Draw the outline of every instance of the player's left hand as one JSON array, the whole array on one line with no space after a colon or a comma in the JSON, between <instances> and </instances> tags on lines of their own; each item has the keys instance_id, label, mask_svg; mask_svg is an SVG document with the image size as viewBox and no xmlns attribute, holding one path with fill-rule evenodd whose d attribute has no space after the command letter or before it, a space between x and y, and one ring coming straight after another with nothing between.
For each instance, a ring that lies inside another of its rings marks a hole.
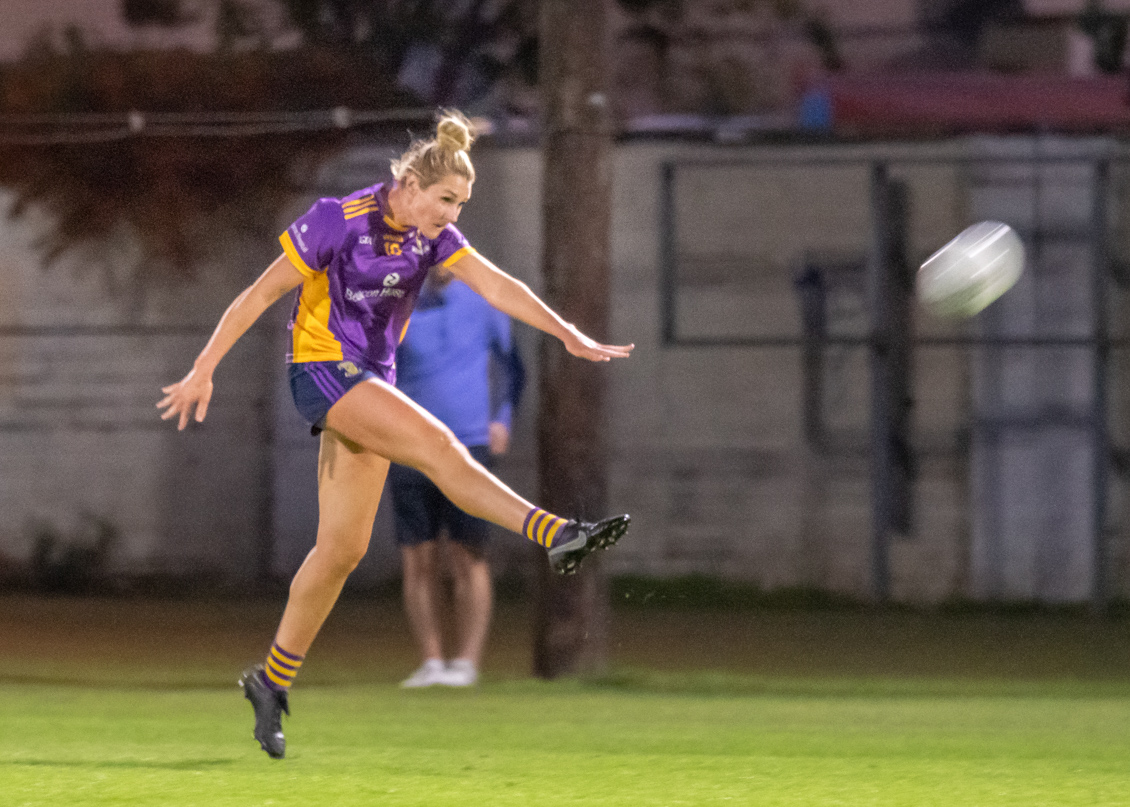
<instances>
[{"instance_id":1,"label":"player's left hand","mask_svg":"<svg viewBox=\"0 0 1130 807\"><path fill-rule=\"evenodd\" d=\"M573 355L593 361L609 361L613 358L625 358L629 356L634 348L634 344L620 346L606 345L599 343L580 332L575 326L569 324L567 335L562 340L567 350Z\"/></svg>"}]
</instances>

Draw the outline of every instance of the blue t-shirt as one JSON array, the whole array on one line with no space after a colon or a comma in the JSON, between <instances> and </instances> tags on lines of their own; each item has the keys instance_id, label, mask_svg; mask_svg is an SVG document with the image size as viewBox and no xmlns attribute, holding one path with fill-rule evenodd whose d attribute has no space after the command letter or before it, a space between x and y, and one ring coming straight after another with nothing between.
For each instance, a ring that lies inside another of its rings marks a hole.
<instances>
[{"instance_id":1,"label":"blue t-shirt","mask_svg":"<svg viewBox=\"0 0 1130 807\"><path fill-rule=\"evenodd\" d=\"M495 309L461 281L453 280L441 288L425 284L396 356L398 388L447 425L464 445L479 446L489 444L489 423L498 421L509 427L513 408L518 402L524 381L524 370L512 341L508 317ZM495 370L492 383L491 362L493 357Z\"/></svg>"}]
</instances>

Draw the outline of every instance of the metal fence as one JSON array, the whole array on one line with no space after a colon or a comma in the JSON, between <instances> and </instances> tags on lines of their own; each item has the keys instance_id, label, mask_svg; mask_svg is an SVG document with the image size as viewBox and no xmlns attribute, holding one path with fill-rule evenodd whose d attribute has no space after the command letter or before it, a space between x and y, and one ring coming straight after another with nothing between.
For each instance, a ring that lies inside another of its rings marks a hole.
<instances>
[{"instance_id":1,"label":"metal fence","mask_svg":"<svg viewBox=\"0 0 1130 807\"><path fill-rule=\"evenodd\" d=\"M755 159L670 161L662 166L660 324L663 345L670 349L730 348L792 352L803 369L803 432L811 450L820 455L854 454L868 458L871 482L871 587L877 599L889 597L891 541L913 533L919 464L924 457L943 453L969 466L973 505L974 553L980 552L986 593L1008 594L1008 524L1032 494L994 502L985 490L1005 490L1024 464L1000 445L1059 435L1090 457L1086 547L1089 599L1100 610L1110 598L1111 491L1112 472L1125 466L1117 369L1130 343L1119 314L1127 273L1119 256L1127 159L1121 144L1104 141L1071 150L1035 136L1017 153L1001 153L987 146L982 153L900 154L897 146L884 158L779 152ZM940 322L915 309L914 274L923 257L965 226L984 217L1008 221L1020 232L1028 251L1027 291L1013 293L967 322ZM813 244L795 232L791 249L773 251L776 229L804 229L805 205L822 208L829 200L789 201L790 175L828 174L834 202L851 186L860 215L840 244ZM719 253L699 227L712 215L690 209L685 198L696 182L720 183L731 191L747 182L765 183L780 189L780 227L743 218L741 211L721 210L730 244ZM1011 401L1008 384L1018 366L1035 372L1054 362L1069 369L1062 393ZM966 400L919 377L928 357L942 352L971 368ZM943 434L915 420L917 404L933 400L932 409L944 409L948 398L952 416ZM1040 314L1077 297L1072 316ZM933 193L951 197L948 216L939 216ZM1056 479L1048 478L1037 495L1055 496ZM845 386L857 406L841 406Z\"/></svg>"}]
</instances>

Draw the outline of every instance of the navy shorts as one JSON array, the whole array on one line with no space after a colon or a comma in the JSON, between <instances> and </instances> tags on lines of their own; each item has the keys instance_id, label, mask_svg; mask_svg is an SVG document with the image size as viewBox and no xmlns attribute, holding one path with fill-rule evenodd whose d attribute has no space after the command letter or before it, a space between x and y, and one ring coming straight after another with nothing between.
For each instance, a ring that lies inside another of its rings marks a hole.
<instances>
[{"instance_id":1,"label":"navy shorts","mask_svg":"<svg viewBox=\"0 0 1130 807\"><path fill-rule=\"evenodd\" d=\"M409 467L393 464L390 468L388 479L394 509L396 542L401 546L415 546L436 539L441 529L447 527L450 539L463 545L481 555L489 539L490 523L469 515L457 507L423 474ZM475 459L489 469L492 461L488 446L467 447Z\"/></svg>"},{"instance_id":2,"label":"navy shorts","mask_svg":"<svg viewBox=\"0 0 1130 807\"><path fill-rule=\"evenodd\" d=\"M294 401L299 412L311 426L313 436L325 429L325 419L329 410L346 392L359 383L379 376L371 371L361 368L352 361L292 362L288 368L289 381Z\"/></svg>"}]
</instances>

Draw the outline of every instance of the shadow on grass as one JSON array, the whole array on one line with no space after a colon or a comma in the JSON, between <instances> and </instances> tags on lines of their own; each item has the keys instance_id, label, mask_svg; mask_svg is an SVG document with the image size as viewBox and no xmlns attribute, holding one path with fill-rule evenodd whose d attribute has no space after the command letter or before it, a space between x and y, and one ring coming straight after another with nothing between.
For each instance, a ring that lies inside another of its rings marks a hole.
<instances>
[{"instance_id":1,"label":"shadow on grass","mask_svg":"<svg viewBox=\"0 0 1130 807\"><path fill-rule=\"evenodd\" d=\"M826 612L915 612L951 615L986 615L993 616L1091 618L1097 615L1091 603L1054 604L1035 601L979 601L961 598L951 598L934 604L878 603L860 598L819 589L802 587L784 587L766 590L753 583L696 575L668 578L656 578L628 575L612 577L610 584L612 605L624 609L651 608L701 610L819 611ZM1116 620L1130 619L1130 601L1116 600L1107 603L1101 615Z\"/></svg>"},{"instance_id":2,"label":"shadow on grass","mask_svg":"<svg viewBox=\"0 0 1130 807\"><path fill-rule=\"evenodd\" d=\"M190 771L205 768L213 768L235 764L238 760L231 758L227 759L200 759L163 762L159 761L133 760L47 760L43 759L11 760L0 760L0 766L13 767L51 767L109 769L143 769L186 770Z\"/></svg>"},{"instance_id":3,"label":"shadow on grass","mask_svg":"<svg viewBox=\"0 0 1130 807\"><path fill-rule=\"evenodd\" d=\"M239 694L240 690L226 679L222 681L193 680L186 678L166 677L162 679L146 677L144 672L140 671L130 675L118 677L111 677L41 674L0 674L0 686L30 686L71 687L100 690L140 691L178 693L188 691L206 691L219 692L228 691Z\"/></svg>"},{"instance_id":4,"label":"shadow on grass","mask_svg":"<svg viewBox=\"0 0 1130 807\"><path fill-rule=\"evenodd\" d=\"M576 685L585 689L647 694L730 697L770 696L793 697L871 698L1025 697L1056 698L1125 698L1130 696L1130 681L1089 681L1073 679L1022 680L999 678L969 678L902 676L860 676L856 677L780 676L752 675L719 671L667 672L619 667L604 674L577 679Z\"/></svg>"}]
</instances>

